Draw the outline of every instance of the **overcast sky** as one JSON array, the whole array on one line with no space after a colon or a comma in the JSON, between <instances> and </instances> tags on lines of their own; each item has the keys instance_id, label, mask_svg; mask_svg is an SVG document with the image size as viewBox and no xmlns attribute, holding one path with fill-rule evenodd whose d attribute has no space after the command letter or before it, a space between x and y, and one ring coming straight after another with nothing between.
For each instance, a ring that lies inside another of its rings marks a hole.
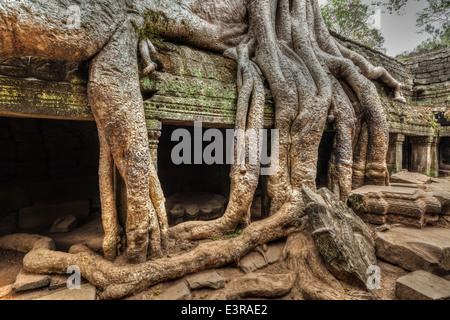
<instances>
[{"instance_id":1,"label":"overcast sky","mask_svg":"<svg viewBox=\"0 0 450 320\"><path fill-rule=\"evenodd\" d=\"M403 15L391 14L382 11L375 23L381 27L381 31L385 39L385 46L387 50L387 55L394 56L404 51L408 51L413 49L424 40L430 36L425 33L420 34L416 33L419 29L416 27L417 13L427 6L427 0L422 0L418 1L410 0L402 11ZM319 4L325 4L328 0L319 0Z\"/></svg>"}]
</instances>

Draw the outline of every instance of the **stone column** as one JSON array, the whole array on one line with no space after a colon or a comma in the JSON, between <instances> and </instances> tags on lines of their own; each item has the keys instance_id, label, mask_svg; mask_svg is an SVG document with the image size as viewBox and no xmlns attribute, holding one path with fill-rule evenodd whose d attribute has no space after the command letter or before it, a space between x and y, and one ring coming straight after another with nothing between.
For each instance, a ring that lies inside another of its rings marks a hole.
<instances>
[{"instance_id":1,"label":"stone column","mask_svg":"<svg viewBox=\"0 0 450 320\"><path fill-rule=\"evenodd\" d=\"M391 174L396 173L402 170L403 154L403 145L406 139L405 135L396 133L391 133L389 136L390 140L389 140L388 161L388 169Z\"/></svg>"},{"instance_id":2,"label":"stone column","mask_svg":"<svg viewBox=\"0 0 450 320\"><path fill-rule=\"evenodd\" d=\"M439 137L433 137L433 140L431 146L431 166L430 175L433 177L438 177L439 175Z\"/></svg>"},{"instance_id":3,"label":"stone column","mask_svg":"<svg viewBox=\"0 0 450 320\"><path fill-rule=\"evenodd\" d=\"M161 121L152 119L146 121L148 133L149 141L149 147L152 161L157 171L158 170L157 163L158 157L157 150L158 152L159 138L161 137L162 125Z\"/></svg>"},{"instance_id":4,"label":"stone column","mask_svg":"<svg viewBox=\"0 0 450 320\"><path fill-rule=\"evenodd\" d=\"M420 137L410 137L411 149L411 171L423 174L430 175L432 174L433 162L432 147L433 143L436 138L427 136L427 137L424 136Z\"/></svg>"}]
</instances>

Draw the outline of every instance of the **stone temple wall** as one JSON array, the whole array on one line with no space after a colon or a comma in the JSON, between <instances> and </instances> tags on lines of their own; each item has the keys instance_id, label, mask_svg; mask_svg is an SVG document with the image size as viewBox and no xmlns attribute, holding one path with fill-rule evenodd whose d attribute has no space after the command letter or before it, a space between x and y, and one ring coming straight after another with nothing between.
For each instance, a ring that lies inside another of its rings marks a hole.
<instances>
[{"instance_id":1,"label":"stone temple wall","mask_svg":"<svg viewBox=\"0 0 450 320\"><path fill-rule=\"evenodd\" d=\"M65 215L70 213L64 205L73 201L79 206L77 211L87 214L98 208L98 145L95 128L86 93L88 62L76 63L26 57L0 62L0 191L0 234L2 226L26 229L36 227L43 223L51 224L54 212ZM168 195L184 191L167 182L183 176L189 189L198 184L219 193L224 193L227 187L216 181L193 181L200 175L193 172L178 172L169 167L164 160L169 157L165 134L169 125L189 127L197 120L203 121L205 127L233 128L236 111L236 63L220 55L180 45L165 43L153 58L159 67L151 76L140 78L149 135L149 145L153 158L159 160L162 183ZM404 92L408 104L393 103L393 91L375 80L388 121L390 133L389 169L393 174L409 161L408 168L418 172L434 175L439 171L439 154L447 156L448 151L438 148L440 139L450 136L450 127L438 127L433 111L445 113L449 98L449 51L441 51L431 55L413 58L403 63L365 46L333 35L345 46L360 53L377 66L382 66L404 85ZM331 125L325 133L320 150L318 185L326 185L328 154L333 138L333 129ZM272 127L274 112L269 89L267 90L264 127ZM223 168L218 168L211 175L212 179L223 181ZM32 217L47 217L34 226ZM443 149L450 144L443 143ZM34 119L16 119L23 117Z\"/></svg>"},{"instance_id":2,"label":"stone temple wall","mask_svg":"<svg viewBox=\"0 0 450 320\"><path fill-rule=\"evenodd\" d=\"M423 106L428 106L445 108L450 107L450 48L446 48L440 50L411 58L406 61L405 66L409 71L411 73L414 80L413 97L415 104Z\"/></svg>"}]
</instances>

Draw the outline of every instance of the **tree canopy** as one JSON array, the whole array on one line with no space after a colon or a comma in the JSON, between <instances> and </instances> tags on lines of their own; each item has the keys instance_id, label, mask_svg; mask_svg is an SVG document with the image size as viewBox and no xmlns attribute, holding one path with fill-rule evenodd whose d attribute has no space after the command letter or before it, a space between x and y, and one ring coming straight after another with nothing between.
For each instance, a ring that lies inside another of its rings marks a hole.
<instances>
[{"instance_id":1,"label":"tree canopy","mask_svg":"<svg viewBox=\"0 0 450 320\"><path fill-rule=\"evenodd\" d=\"M328 28L349 39L354 40L384 52L385 48L383 46L385 40L379 29L373 26L373 17L375 13L375 7L366 3L362 0L328 0L326 4L321 6L321 10L325 23Z\"/></svg>"},{"instance_id":2,"label":"tree canopy","mask_svg":"<svg viewBox=\"0 0 450 320\"><path fill-rule=\"evenodd\" d=\"M416 25L420 29L419 33L427 32L430 36L428 39L424 41L415 48L411 52L419 52L423 50L432 50L438 47L445 46L450 46L450 2L446 0L427 0L428 6L416 15L418 15ZM376 3L383 6L391 13L403 14L401 11L408 2L416 2L420 0L387 0ZM399 55L400 57L406 55L410 52L405 52Z\"/></svg>"}]
</instances>

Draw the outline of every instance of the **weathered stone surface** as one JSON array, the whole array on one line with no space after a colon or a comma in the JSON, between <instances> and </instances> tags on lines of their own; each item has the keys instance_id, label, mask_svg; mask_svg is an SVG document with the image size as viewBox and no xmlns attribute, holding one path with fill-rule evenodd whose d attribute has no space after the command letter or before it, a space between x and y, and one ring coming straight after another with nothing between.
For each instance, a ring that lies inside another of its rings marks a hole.
<instances>
[{"instance_id":1,"label":"weathered stone surface","mask_svg":"<svg viewBox=\"0 0 450 320\"><path fill-rule=\"evenodd\" d=\"M102 246L104 235L104 231L102 225L101 215L99 214L94 216L92 220L86 223L72 231L67 233L56 233L51 236L59 250L68 251L73 245L82 244L86 245L87 247L96 252L100 252L102 250Z\"/></svg>"},{"instance_id":2,"label":"weathered stone surface","mask_svg":"<svg viewBox=\"0 0 450 320\"><path fill-rule=\"evenodd\" d=\"M442 211L442 207L441 203L432 193L426 192L420 189L383 186L366 186L353 191L349 196L349 203L352 209L366 222L375 224L398 223L414 227L422 227L437 221Z\"/></svg>"},{"instance_id":3,"label":"weathered stone surface","mask_svg":"<svg viewBox=\"0 0 450 320\"><path fill-rule=\"evenodd\" d=\"M275 298L284 296L290 293L294 284L296 278L294 273L280 274L252 273L241 277L237 278L226 284L225 289L216 292L209 297L210 300L234 300L247 297L266 298Z\"/></svg>"},{"instance_id":4,"label":"weathered stone surface","mask_svg":"<svg viewBox=\"0 0 450 320\"><path fill-rule=\"evenodd\" d=\"M239 261L238 266L246 273L250 273L260 269L264 268L269 264L259 252L253 251L248 254L243 258Z\"/></svg>"},{"instance_id":5,"label":"weathered stone surface","mask_svg":"<svg viewBox=\"0 0 450 320\"><path fill-rule=\"evenodd\" d=\"M96 287L90 284L85 284L81 286L81 289L72 289L74 290L67 289L55 292L37 299L35 300L73 300L86 301L97 300Z\"/></svg>"},{"instance_id":6,"label":"weathered stone surface","mask_svg":"<svg viewBox=\"0 0 450 320\"><path fill-rule=\"evenodd\" d=\"M75 229L77 225L77 219L72 215L67 215L69 216L62 217L55 220L55 221L50 229L50 233L64 233L69 232Z\"/></svg>"},{"instance_id":7,"label":"weathered stone surface","mask_svg":"<svg viewBox=\"0 0 450 320\"><path fill-rule=\"evenodd\" d=\"M75 217L88 217L90 210L90 202L87 200L48 205L41 205L20 209L18 223L19 228L24 230L34 228L51 226L56 219L62 216L72 215Z\"/></svg>"},{"instance_id":8,"label":"weathered stone surface","mask_svg":"<svg viewBox=\"0 0 450 320\"><path fill-rule=\"evenodd\" d=\"M19 292L31 290L41 288L46 286L49 285L50 281L50 276L46 275L42 275L32 274L28 273L23 270L21 270L17 277L15 282L13 286L13 290L17 292Z\"/></svg>"},{"instance_id":9,"label":"weathered stone surface","mask_svg":"<svg viewBox=\"0 0 450 320\"><path fill-rule=\"evenodd\" d=\"M416 271L398 279L396 283L396 297L401 300L450 300L450 282L440 277L424 271Z\"/></svg>"},{"instance_id":10,"label":"weathered stone surface","mask_svg":"<svg viewBox=\"0 0 450 320\"><path fill-rule=\"evenodd\" d=\"M433 181L431 181L431 177L418 173L403 171L399 172L399 173L392 175L390 181L393 183L418 184L416 185L425 184L429 184Z\"/></svg>"},{"instance_id":11,"label":"weathered stone surface","mask_svg":"<svg viewBox=\"0 0 450 320\"><path fill-rule=\"evenodd\" d=\"M330 191L324 188L315 193L305 187L303 190L303 196L309 218L314 231L312 235L317 248L328 268L336 277L359 285L365 287L369 276L367 273L368 268L377 264L377 260L375 254L375 244L370 231L362 220Z\"/></svg>"},{"instance_id":12,"label":"weathered stone surface","mask_svg":"<svg viewBox=\"0 0 450 320\"><path fill-rule=\"evenodd\" d=\"M267 251L265 252L267 263L272 264L280 261L282 257L282 253L286 243L284 242L279 242L277 243L268 245Z\"/></svg>"},{"instance_id":13,"label":"weathered stone surface","mask_svg":"<svg viewBox=\"0 0 450 320\"><path fill-rule=\"evenodd\" d=\"M444 192L441 190L438 192L433 192L433 197L435 197L441 204L442 209L441 211L441 215L444 216L450 216L450 193L448 192Z\"/></svg>"},{"instance_id":14,"label":"weathered stone surface","mask_svg":"<svg viewBox=\"0 0 450 320\"><path fill-rule=\"evenodd\" d=\"M171 225L172 224L184 217L187 220L209 220L217 218L223 215L227 199L221 195L202 192L190 193L177 194L167 198L166 207Z\"/></svg>"},{"instance_id":15,"label":"weathered stone surface","mask_svg":"<svg viewBox=\"0 0 450 320\"><path fill-rule=\"evenodd\" d=\"M0 288L0 299L1 299L9 295L12 291L12 285L7 285Z\"/></svg>"},{"instance_id":16,"label":"weathered stone surface","mask_svg":"<svg viewBox=\"0 0 450 320\"><path fill-rule=\"evenodd\" d=\"M55 275L51 276L51 282L50 280L49 290L54 290L59 289L65 287L67 287L67 284L68 276L59 275Z\"/></svg>"},{"instance_id":17,"label":"weathered stone surface","mask_svg":"<svg viewBox=\"0 0 450 320\"><path fill-rule=\"evenodd\" d=\"M220 275L217 271L210 271L208 272L202 273L191 276L187 278L187 281L190 288L195 290L198 289L204 288L219 289L224 287L225 285L225 278Z\"/></svg>"},{"instance_id":18,"label":"weathered stone surface","mask_svg":"<svg viewBox=\"0 0 450 320\"><path fill-rule=\"evenodd\" d=\"M450 271L450 229L436 228L429 227L422 229L400 228L394 228L385 232L377 233L376 246L377 257L410 271L423 270L429 271L442 270Z\"/></svg>"},{"instance_id":19,"label":"weathered stone surface","mask_svg":"<svg viewBox=\"0 0 450 320\"><path fill-rule=\"evenodd\" d=\"M187 285L183 282L180 282L168 288L161 294L156 297L154 297L154 300L192 300L192 294L190 290Z\"/></svg>"}]
</instances>

